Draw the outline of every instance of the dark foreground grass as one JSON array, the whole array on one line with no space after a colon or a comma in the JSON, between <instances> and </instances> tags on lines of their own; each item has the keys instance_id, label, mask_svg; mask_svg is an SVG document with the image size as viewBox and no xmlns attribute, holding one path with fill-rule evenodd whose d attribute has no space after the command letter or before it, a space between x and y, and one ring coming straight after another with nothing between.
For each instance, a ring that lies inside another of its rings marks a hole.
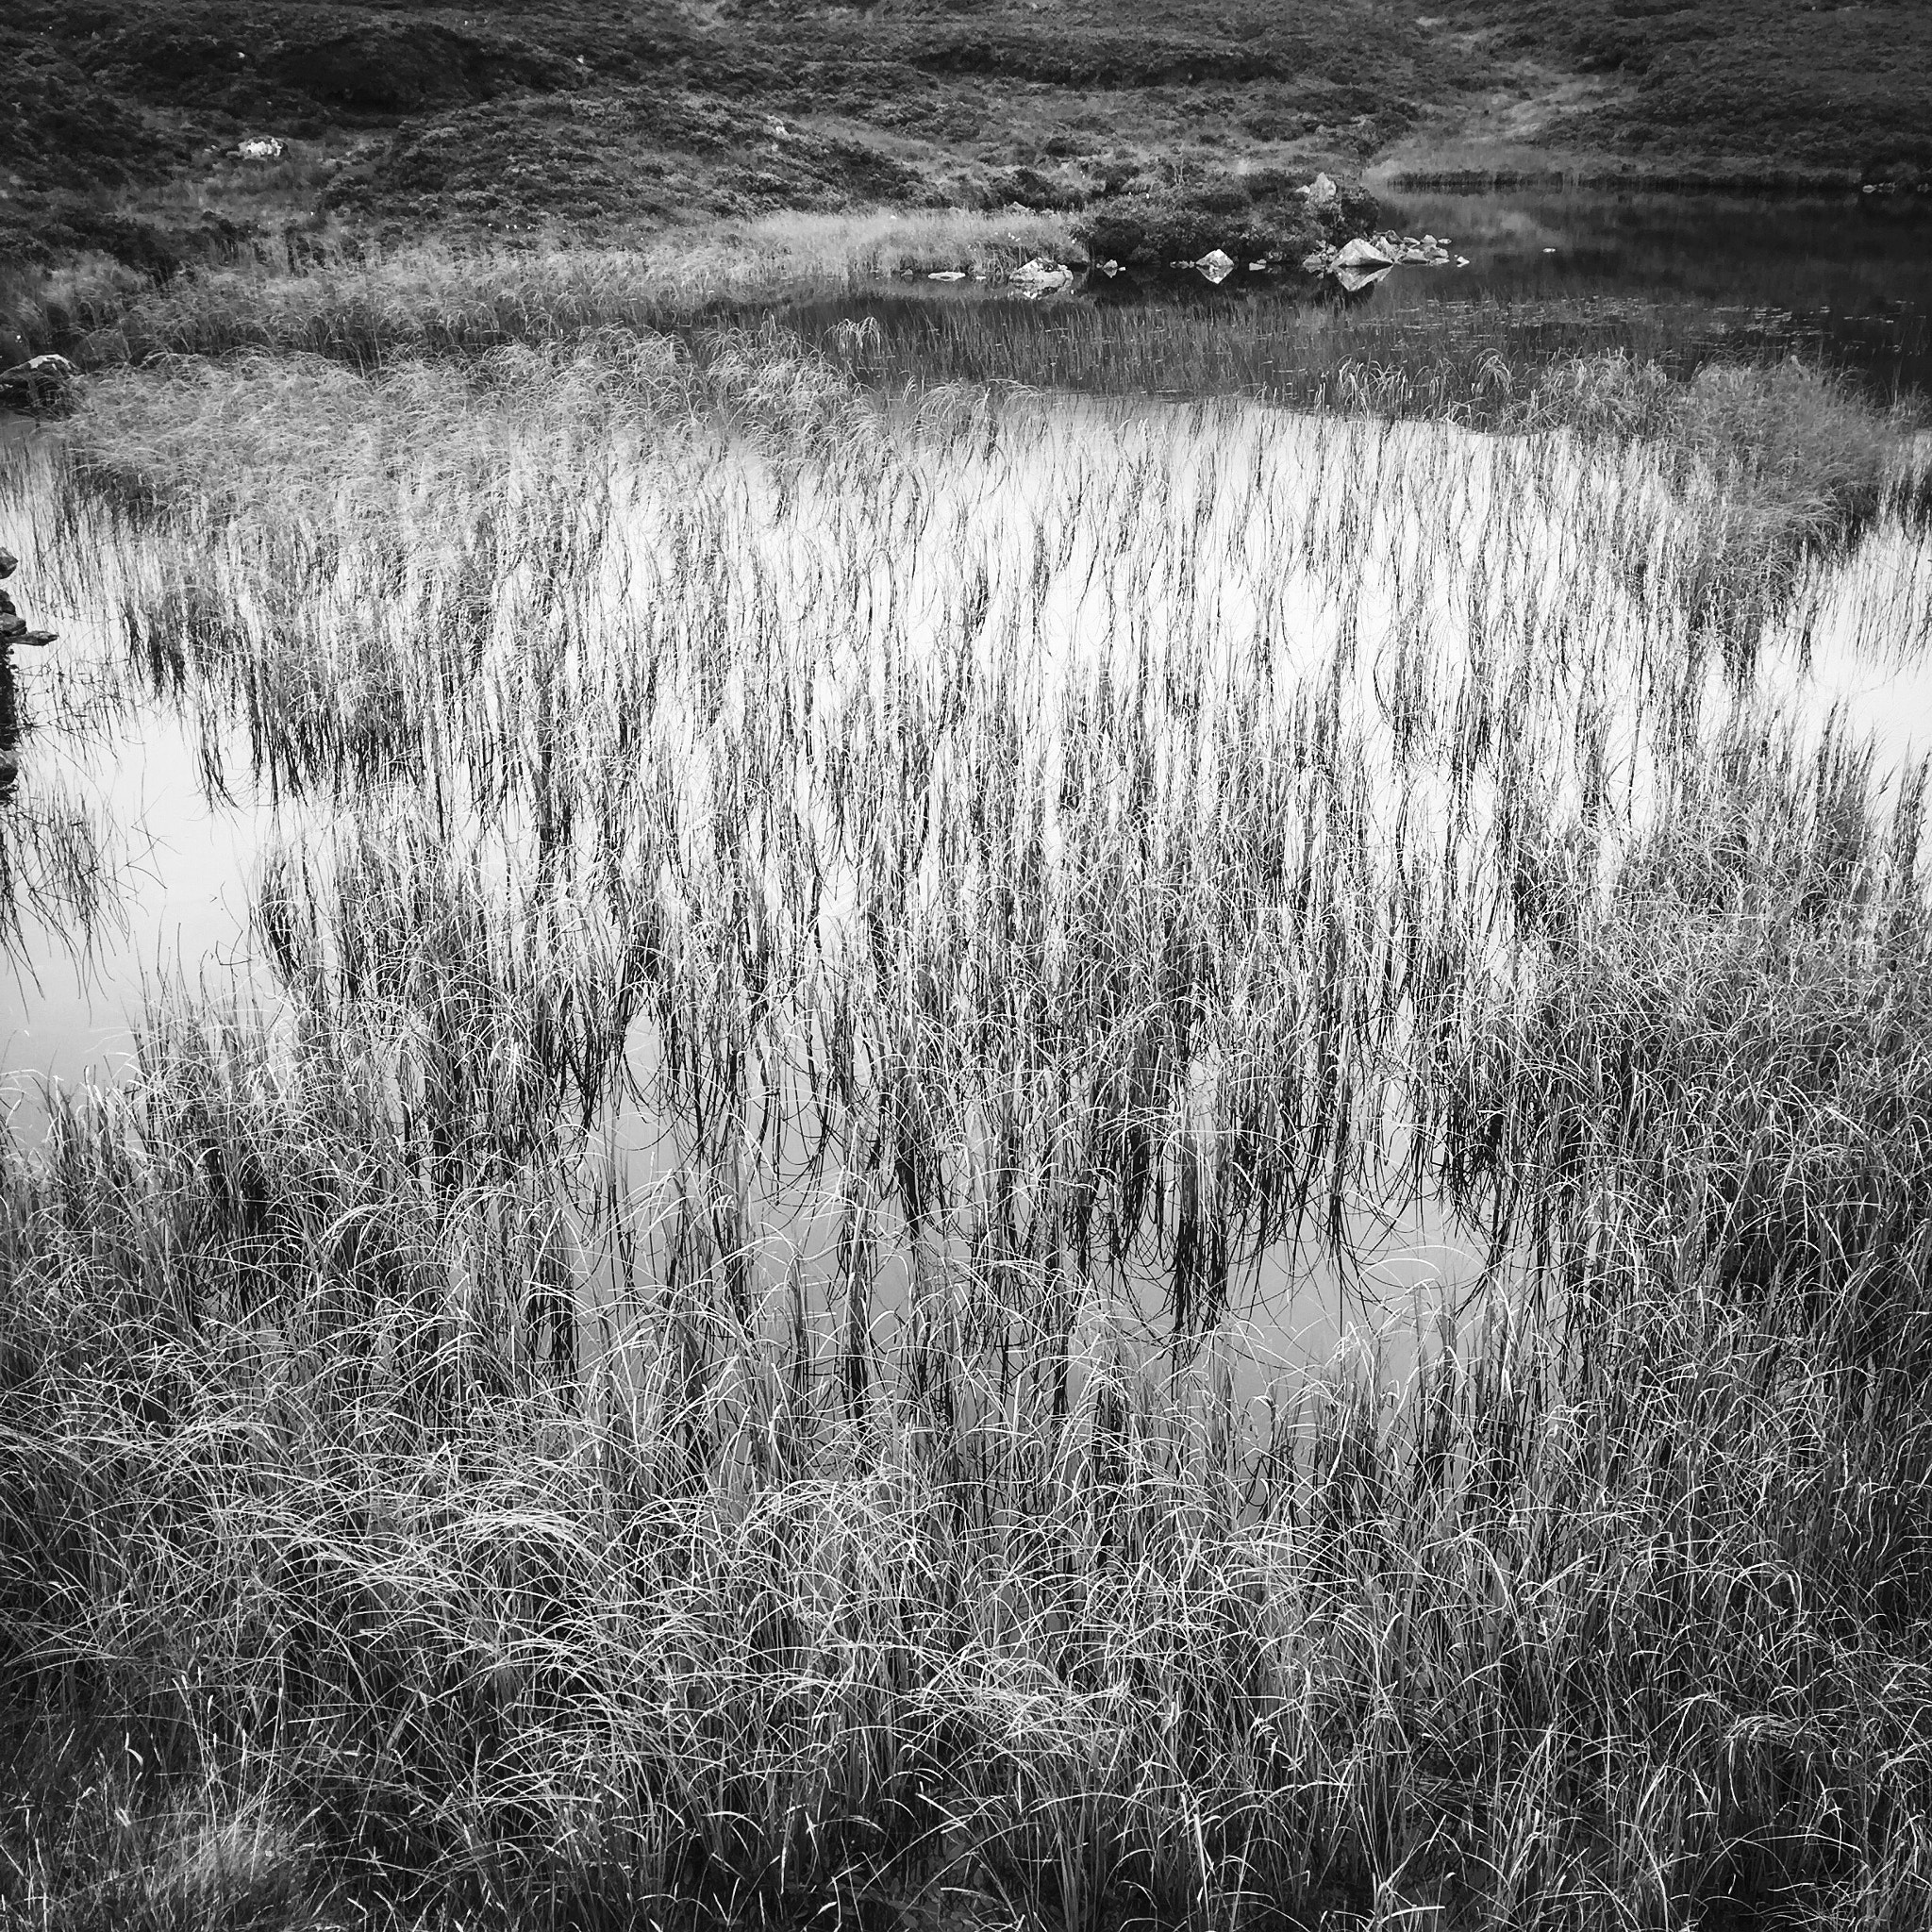
<instances>
[{"instance_id":1,"label":"dark foreground grass","mask_svg":"<svg viewBox=\"0 0 1932 1932\"><path fill-rule=\"evenodd\" d=\"M1914 1926L1932 1909L1927 1209L1932 1204L1932 930L1918 880L1916 794L1888 823L1832 756L1811 770L1757 766L1633 857L1609 902L1553 904L1534 999L1474 1008L1441 1032L1443 1147L1458 1190L1531 1204L1562 1317L1490 1314L1424 1337L1421 1370L1394 1387L1357 1357L1248 1402L1217 1348L1170 1362L1096 1334L1059 1408L1027 1365L970 1342L971 1293L936 1302L874 1377L855 1382L820 1341L737 1307L700 1214L672 1276L645 1285L630 1348L580 1377L558 1373L541 1290L591 1265L559 1239L568 1174L534 1156L489 1185L438 1184L413 1150L425 1127L367 1059L318 1026L275 1043L247 1024L158 1022L136 1100L77 1099L1 1175L4 1632L14 1736L0 1894L20 1924L608 1924L947 1914L1008 1924Z\"/></svg>"}]
</instances>

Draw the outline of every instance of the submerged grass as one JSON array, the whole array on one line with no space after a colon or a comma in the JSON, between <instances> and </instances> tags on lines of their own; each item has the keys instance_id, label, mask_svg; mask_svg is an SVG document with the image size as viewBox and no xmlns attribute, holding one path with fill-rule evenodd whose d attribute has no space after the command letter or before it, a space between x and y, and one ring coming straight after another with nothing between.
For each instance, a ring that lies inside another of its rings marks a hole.
<instances>
[{"instance_id":1,"label":"submerged grass","mask_svg":"<svg viewBox=\"0 0 1932 1932\"><path fill-rule=\"evenodd\" d=\"M0 1620L19 1748L0 1845L0 1899L22 1923L575 1924L878 1917L1113 1925L1916 1925L1932 1908L1927 1225L1932 1225L1932 924L1921 854L1924 771L1856 715L1807 716L1830 660L1908 667L1932 637L1932 575L1845 586L1819 552L1860 526L1918 542L1870 416L1802 371L1675 385L1622 363L1554 378L1526 434L1223 406L1178 411L942 389L880 401L860 331L830 357L774 331L501 346L475 363L286 359L129 372L100 381L36 528L47 580L123 611L125 702L178 708L216 786L289 801L251 892L275 1008L161 1000L127 1091L60 1095L0 1157ZM1281 1298L1375 1265L1377 1218L1458 1211L1491 1262L1474 1301L1425 1296L1404 1324L1283 1362ZM1803 561L1755 564L1779 595L1713 609L1709 533L1820 500Z\"/></svg>"}]
</instances>

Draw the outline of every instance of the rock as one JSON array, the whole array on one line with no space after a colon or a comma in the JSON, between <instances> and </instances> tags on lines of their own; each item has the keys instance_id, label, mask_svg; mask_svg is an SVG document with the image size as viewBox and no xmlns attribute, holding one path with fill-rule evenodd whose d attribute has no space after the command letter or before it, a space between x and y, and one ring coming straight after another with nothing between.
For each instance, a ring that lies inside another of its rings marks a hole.
<instances>
[{"instance_id":1,"label":"rock","mask_svg":"<svg viewBox=\"0 0 1932 1932\"><path fill-rule=\"evenodd\" d=\"M1236 266L1235 260L1223 250L1215 248L1191 265L1211 283L1218 285L1233 272Z\"/></svg>"},{"instance_id":2,"label":"rock","mask_svg":"<svg viewBox=\"0 0 1932 1932\"><path fill-rule=\"evenodd\" d=\"M25 636L28 628L25 620L14 614L0 616L0 641L9 641Z\"/></svg>"},{"instance_id":3,"label":"rock","mask_svg":"<svg viewBox=\"0 0 1932 1932\"><path fill-rule=\"evenodd\" d=\"M1268 271L1271 265L1267 259L1259 259L1249 262L1249 273L1264 273Z\"/></svg>"},{"instance_id":4,"label":"rock","mask_svg":"<svg viewBox=\"0 0 1932 1932\"><path fill-rule=\"evenodd\" d=\"M241 158L248 160L266 161L280 158L284 151L284 143L279 138L262 137L243 140L234 152Z\"/></svg>"},{"instance_id":5,"label":"rock","mask_svg":"<svg viewBox=\"0 0 1932 1932\"><path fill-rule=\"evenodd\" d=\"M966 278L966 272L958 270L929 272L926 279L942 282L955 282Z\"/></svg>"},{"instance_id":6,"label":"rock","mask_svg":"<svg viewBox=\"0 0 1932 1932\"><path fill-rule=\"evenodd\" d=\"M12 575L18 567L18 559L3 547L0 547L0 581ZM8 608L11 609L10 602Z\"/></svg>"},{"instance_id":7,"label":"rock","mask_svg":"<svg viewBox=\"0 0 1932 1932\"><path fill-rule=\"evenodd\" d=\"M1324 171L1317 174L1313 180L1299 192L1313 207L1322 207L1332 203L1337 199L1338 190L1335 182Z\"/></svg>"},{"instance_id":8,"label":"rock","mask_svg":"<svg viewBox=\"0 0 1932 1932\"><path fill-rule=\"evenodd\" d=\"M0 369L0 404L24 408L33 412L57 411L72 406L75 395L76 373L66 358L54 354L42 354L9 368Z\"/></svg>"},{"instance_id":9,"label":"rock","mask_svg":"<svg viewBox=\"0 0 1932 1932\"><path fill-rule=\"evenodd\" d=\"M25 646L42 647L57 640L58 634L50 631L29 630L14 639L15 642Z\"/></svg>"},{"instance_id":10,"label":"rock","mask_svg":"<svg viewBox=\"0 0 1932 1932\"><path fill-rule=\"evenodd\" d=\"M1060 292L1071 287L1074 278L1072 270L1063 264L1048 262L1043 258L1034 258L1009 275L1009 284L1024 293L1036 296Z\"/></svg>"},{"instance_id":11,"label":"rock","mask_svg":"<svg viewBox=\"0 0 1932 1932\"><path fill-rule=\"evenodd\" d=\"M1109 258L1097 263L1097 272L1110 278L1122 273L1121 264L1116 260Z\"/></svg>"},{"instance_id":12,"label":"rock","mask_svg":"<svg viewBox=\"0 0 1932 1932\"><path fill-rule=\"evenodd\" d=\"M1337 269L1373 270L1392 267L1395 258L1379 242L1357 237L1343 245L1336 254L1335 262Z\"/></svg>"}]
</instances>

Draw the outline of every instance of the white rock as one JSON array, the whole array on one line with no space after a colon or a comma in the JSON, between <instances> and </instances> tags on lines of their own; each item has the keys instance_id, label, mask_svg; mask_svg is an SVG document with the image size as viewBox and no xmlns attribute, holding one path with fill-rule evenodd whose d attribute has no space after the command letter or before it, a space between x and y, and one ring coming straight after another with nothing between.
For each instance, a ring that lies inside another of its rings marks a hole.
<instances>
[{"instance_id":1,"label":"white rock","mask_svg":"<svg viewBox=\"0 0 1932 1932\"><path fill-rule=\"evenodd\" d=\"M1341 268L1362 270L1385 269L1393 265L1394 257L1377 242L1357 238L1342 245L1336 258L1336 265Z\"/></svg>"}]
</instances>

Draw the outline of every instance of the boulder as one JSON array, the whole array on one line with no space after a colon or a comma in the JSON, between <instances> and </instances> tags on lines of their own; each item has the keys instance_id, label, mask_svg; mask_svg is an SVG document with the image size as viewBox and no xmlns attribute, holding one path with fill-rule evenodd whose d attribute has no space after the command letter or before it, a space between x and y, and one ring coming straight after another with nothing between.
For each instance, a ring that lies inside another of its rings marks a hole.
<instances>
[{"instance_id":1,"label":"boulder","mask_svg":"<svg viewBox=\"0 0 1932 1932\"><path fill-rule=\"evenodd\" d=\"M1074 279L1073 271L1065 265L1047 261L1042 258L1035 258L1012 272L1008 278L1009 284L1022 292L1035 296L1060 292L1071 287Z\"/></svg>"},{"instance_id":2,"label":"boulder","mask_svg":"<svg viewBox=\"0 0 1932 1932\"><path fill-rule=\"evenodd\" d=\"M242 158L257 161L267 161L280 158L284 152L284 142L277 137L259 137L242 140L234 152Z\"/></svg>"},{"instance_id":3,"label":"boulder","mask_svg":"<svg viewBox=\"0 0 1932 1932\"><path fill-rule=\"evenodd\" d=\"M1312 207L1325 207L1335 202L1339 196L1336 182L1324 172L1320 172L1309 184L1298 191Z\"/></svg>"},{"instance_id":4,"label":"boulder","mask_svg":"<svg viewBox=\"0 0 1932 1932\"><path fill-rule=\"evenodd\" d=\"M1379 242L1357 238L1348 242L1338 250L1335 257L1335 268L1365 270L1392 267L1396 258Z\"/></svg>"},{"instance_id":5,"label":"boulder","mask_svg":"<svg viewBox=\"0 0 1932 1932\"><path fill-rule=\"evenodd\" d=\"M0 405L40 413L58 413L72 408L75 398L76 374L73 364L58 354L44 354L29 358L26 361L0 371Z\"/></svg>"},{"instance_id":6,"label":"boulder","mask_svg":"<svg viewBox=\"0 0 1932 1932\"><path fill-rule=\"evenodd\" d=\"M4 580L13 575L18 566L18 558L0 545L0 580ZM11 610L10 602L7 608Z\"/></svg>"}]
</instances>

